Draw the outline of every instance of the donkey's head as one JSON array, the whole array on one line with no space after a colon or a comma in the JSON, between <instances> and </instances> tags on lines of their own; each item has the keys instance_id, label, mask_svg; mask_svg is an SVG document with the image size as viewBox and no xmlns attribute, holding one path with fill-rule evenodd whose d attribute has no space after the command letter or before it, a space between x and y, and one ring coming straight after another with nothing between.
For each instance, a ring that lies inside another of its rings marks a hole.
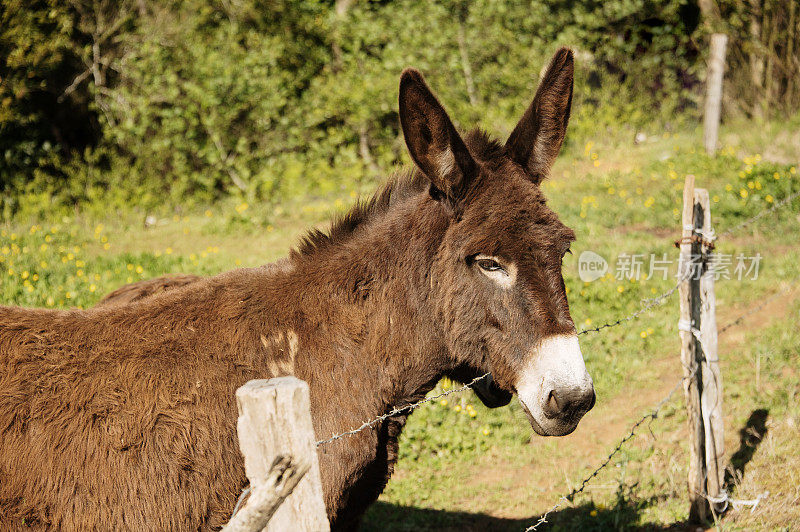
<instances>
[{"instance_id":1,"label":"donkey's head","mask_svg":"<svg viewBox=\"0 0 800 532\"><path fill-rule=\"evenodd\" d=\"M433 299L449 352L461 368L467 366L477 372L490 370L497 387L515 391L535 431L542 435L564 435L573 431L581 418L596 402L591 376L587 373L568 305L560 264L575 236L547 205L539 186L547 174L562 145L570 112L573 82L573 59L571 51L562 48L554 57L531 104L504 145L490 141L479 131L462 138L418 71L410 69L403 72L400 84L400 117L406 143L414 162L430 182L430 196L451 220L431 266L431 283L435 291Z\"/></svg>"}]
</instances>

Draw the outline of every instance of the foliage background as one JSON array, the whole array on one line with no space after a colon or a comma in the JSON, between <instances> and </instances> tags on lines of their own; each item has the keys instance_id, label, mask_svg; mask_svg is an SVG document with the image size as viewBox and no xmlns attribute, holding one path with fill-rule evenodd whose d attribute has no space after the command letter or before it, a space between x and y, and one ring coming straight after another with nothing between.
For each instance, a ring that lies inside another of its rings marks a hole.
<instances>
[{"instance_id":1,"label":"foliage background","mask_svg":"<svg viewBox=\"0 0 800 532\"><path fill-rule=\"evenodd\" d=\"M399 72L408 64L422 69L459 124L479 124L497 134L507 133L532 95L543 64L559 45L568 45L577 51L576 98L570 136L573 145L608 127L631 137L640 130L656 133L698 123L705 67L704 52L710 31L727 31L732 39L724 115L761 118L795 113L800 102L797 2L770 0L576 0L511 0L367 1L343 0L4 0L0 2L0 189L3 218L52 213L54 208L139 209L180 209L233 196L242 201L275 202L298 195L354 189L395 167L405 156L396 113L396 89Z\"/></svg>"}]
</instances>

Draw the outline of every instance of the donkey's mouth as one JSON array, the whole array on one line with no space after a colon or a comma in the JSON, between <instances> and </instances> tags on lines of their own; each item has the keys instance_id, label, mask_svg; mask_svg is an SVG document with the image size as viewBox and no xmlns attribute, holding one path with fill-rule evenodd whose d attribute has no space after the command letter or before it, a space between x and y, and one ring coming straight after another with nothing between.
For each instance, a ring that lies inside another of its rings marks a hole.
<instances>
[{"instance_id":1,"label":"donkey's mouth","mask_svg":"<svg viewBox=\"0 0 800 532\"><path fill-rule=\"evenodd\" d=\"M543 428L536 420L531 413L527 406L520 400L519 402L531 425L535 433L541 436L551 436L551 434L547 433Z\"/></svg>"},{"instance_id":2,"label":"donkey's mouth","mask_svg":"<svg viewBox=\"0 0 800 532\"><path fill-rule=\"evenodd\" d=\"M492 375L490 373L489 376L479 380L473 385L473 390L484 405L489 408L496 408L508 405L513 397L513 394L499 387L495 382Z\"/></svg>"},{"instance_id":3,"label":"donkey's mouth","mask_svg":"<svg viewBox=\"0 0 800 532\"><path fill-rule=\"evenodd\" d=\"M541 436L550 437L556 437L567 436L576 430L581 416L578 416L577 419L561 420L556 421L552 426L546 429L539 423L522 400L518 401L523 409L535 433Z\"/></svg>"}]
</instances>

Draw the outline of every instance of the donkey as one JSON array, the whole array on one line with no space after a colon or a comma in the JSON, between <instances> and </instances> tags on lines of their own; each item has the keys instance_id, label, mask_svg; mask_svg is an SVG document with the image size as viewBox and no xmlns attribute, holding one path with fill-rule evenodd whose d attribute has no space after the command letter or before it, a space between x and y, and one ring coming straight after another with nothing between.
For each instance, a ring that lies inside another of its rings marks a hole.
<instances>
[{"instance_id":1,"label":"donkey","mask_svg":"<svg viewBox=\"0 0 800 532\"><path fill-rule=\"evenodd\" d=\"M564 48L555 54L530 105L504 145L475 129L462 138L418 71L407 68L400 78L399 119L415 168L398 175L374 196L331 224L329 232L311 231L279 267L236 270L171 288L129 303L69 311L0 307L0 529L214 529L226 522L246 479L236 440L235 389L249 380L293 374L309 383L314 431L321 439L423 398L443 375L462 381L491 371L495 388L516 394L536 434L568 435L595 402L595 392L581 355L561 273L561 262L575 236L547 206L539 187L563 144L571 105L574 57ZM404 412L351 436L318 447L326 508L333 530L352 530L386 485L397 458L397 439L408 415Z\"/></svg>"}]
</instances>

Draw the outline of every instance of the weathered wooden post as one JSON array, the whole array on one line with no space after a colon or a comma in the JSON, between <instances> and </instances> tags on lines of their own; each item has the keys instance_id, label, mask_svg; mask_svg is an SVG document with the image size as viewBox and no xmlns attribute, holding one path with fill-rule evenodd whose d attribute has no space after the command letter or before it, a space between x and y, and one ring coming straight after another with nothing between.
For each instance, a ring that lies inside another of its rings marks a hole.
<instances>
[{"instance_id":1,"label":"weathered wooden post","mask_svg":"<svg viewBox=\"0 0 800 532\"><path fill-rule=\"evenodd\" d=\"M688 477L688 485L690 504L690 521L704 521L708 518L707 505L701 495L702 491L704 454L702 444L704 437L700 404L700 394L695 351L695 339L692 333L692 306L694 301L692 285L695 281L694 276L692 258L694 245L691 238L694 233L694 176L686 176L683 198L682 227L682 237L680 241L679 274L680 314L679 331L681 342L681 361L684 372L684 389L687 407L690 442L689 448L690 454Z\"/></svg>"},{"instance_id":2,"label":"weathered wooden post","mask_svg":"<svg viewBox=\"0 0 800 532\"><path fill-rule=\"evenodd\" d=\"M688 482L691 521L702 522L709 518L710 502L715 508L721 508L720 498L723 493L724 468L722 463L724 452L722 409L722 383L717 352L717 335L714 284L716 273L711 266L713 243L709 196L707 190L694 188L694 176L688 176L685 180L679 276L681 360L684 370L684 386L691 443Z\"/></svg>"},{"instance_id":3,"label":"weathered wooden post","mask_svg":"<svg viewBox=\"0 0 800 532\"><path fill-rule=\"evenodd\" d=\"M238 425L239 446L245 460L245 470L251 486L250 500L229 523L230 530L247 530L231 526L246 519L251 530L263 530L274 532L289 530L304 531L329 531L329 525L324 504L316 446L310 411L309 387L305 382L294 377L288 376L264 380L253 380L238 389L236 395L239 412ZM286 499L281 504L270 492ZM289 485L298 480L293 490ZM283 461L275 460L283 455ZM284 471L279 470L283 462Z\"/></svg>"},{"instance_id":4,"label":"weathered wooden post","mask_svg":"<svg viewBox=\"0 0 800 532\"><path fill-rule=\"evenodd\" d=\"M704 116L704 144L706 152L713 155L716 151L721 111L722 92L727 40L728 36L724 34L716 33L711 36L709 58L706 83L706 94Z\"/></svg>"}]
</instances>

